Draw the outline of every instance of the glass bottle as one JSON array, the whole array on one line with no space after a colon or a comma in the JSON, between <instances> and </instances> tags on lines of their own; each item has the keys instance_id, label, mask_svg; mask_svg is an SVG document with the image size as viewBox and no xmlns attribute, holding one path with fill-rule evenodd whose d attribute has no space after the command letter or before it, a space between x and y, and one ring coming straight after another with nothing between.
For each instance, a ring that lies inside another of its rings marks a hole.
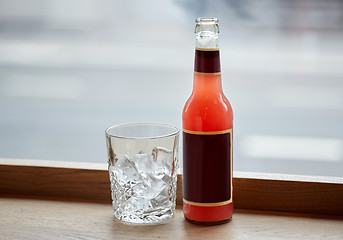
<instances>
[{"instance_id":1,"label":"glass bottle","mask_svg":"<svg viewBox=\"0 0 343 240\"><path fill-rule=\"evenodd\" d=\"M224 94L222 89L220 65L220 57L218 45L218 36L219 32L218 19L214 18L197 18L195 31L196 39L194 75L193 91L190 97L185 104L183 112L183 207L184 215L186 219L192 222L202 224L217 224L229 221L232 217L233 211L232 161L232 146L233 140L232 136L233 118L233 114L231 106Z\"/></svg>"}]
</instances>

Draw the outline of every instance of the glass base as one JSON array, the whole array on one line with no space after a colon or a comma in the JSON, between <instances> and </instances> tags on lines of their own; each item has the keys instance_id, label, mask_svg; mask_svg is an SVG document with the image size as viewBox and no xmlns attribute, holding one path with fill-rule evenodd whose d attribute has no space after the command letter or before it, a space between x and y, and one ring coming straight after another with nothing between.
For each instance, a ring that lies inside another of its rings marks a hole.
<instances>
[{"instance_id":1,"label":"glass base","mask_svg":"<svg viewBox=\"0 0 343 240\"><path fill-rule=\"evenodd\" d=\"M116 221L120 222L124 224L131 225L156 225L165 224L171 221L174 217L174 215L166 215L159 217L154 217L143 219L136 217L137 216L131 217L133 216L125 217L119 219L114 215Z\"/></svg>"},{"instance_id":2,"label":"glass base","mask_svg":"<svg viewBox=\"0 0 343 240\"><path fill-rule=\"evenodd\" d=\"M211 226L216 225L224 224L231 221L232 219L232 217L231 217L228 219L223 220L219 221L209 221L211 222L203 221L198 221L192 220L186 217L185 218L186 220L191 223L199 225Z\"/></svg>"}]
</instances>

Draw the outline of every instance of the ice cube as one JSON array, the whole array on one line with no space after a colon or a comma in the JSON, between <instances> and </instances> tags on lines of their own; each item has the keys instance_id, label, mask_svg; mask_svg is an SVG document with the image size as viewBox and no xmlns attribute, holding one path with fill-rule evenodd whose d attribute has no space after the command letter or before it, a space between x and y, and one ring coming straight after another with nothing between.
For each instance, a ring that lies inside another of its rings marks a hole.
<instances>
[{"instance_id":1,"label":"ice cube","mask_svg":"<svg viewBox=\"0 0 343 240\"><path fill-rule=\"evenodd\" d=\"M127 155L120 157L113 167L111 165L110 170L110 172L112 172L116 175L116 179L120 182L124 183L133 182L139 180L140 176L136 167L134 163L128 159Z\"/></svg>"},{"instance_id":2,"label":"ice cube","mask_svg":"<svg viewBox=\"0 0 343 240\"><path fill-rule=\"evenodd\" d=\"M146 199L152 199L154 198L162 192L167 186L165 182L160 178L161 174L149 173L145 173L141 175L143 180L143 185L145 186L145 190L143 193L142 197Z\"/></svg>"},{"instance_id":3,"label":"ice cube","mask_svg":"<svg viewBox=\"0 0 343 240\"><path fill-rule=\"evenodd\" d=\"M170 200L169 201L169 196L168 189L166 188L164 188L155 198L151 200L152 207L156 209L160 208L164 209L165 208L169 208L171 205L172 204Z\"/></svg>"},{"instance_id":4,"label":"ice cube","mask_svg":"<svg viewBox=\"0 0 343 240\"><path fill-rule=\"evenodd\" d=\"M141 214L147 211L151 210L152 207L150 201L147 199L142 198L134 196L128 200L124 206L124 210L128 212L135 213L139 213Z\"/></svg>"},{"instance_id":5,"label":"ice cube","mask_svg":"<svg viewBox=\"0 0 343 240\"><path fill-rule=\"evenodd\" d=\"M153 160L157 165L160 168L162 168L162 171L169 176L171 176L174 170L173 151L167 149L162 147L156 147L152 150Z\"/></svg>"},{"instance_id":6,"label":"ice cube","mask_svg":"<svg viewBox=\"0 0 343 240\"><path fill-rule=\"evenodd\" d=\"M140 152L134 155L133 157L133 161L139 173L152 173L158 171L156 163L153 161L150 155L140 151Z\"/></svg>"}]
</instances>

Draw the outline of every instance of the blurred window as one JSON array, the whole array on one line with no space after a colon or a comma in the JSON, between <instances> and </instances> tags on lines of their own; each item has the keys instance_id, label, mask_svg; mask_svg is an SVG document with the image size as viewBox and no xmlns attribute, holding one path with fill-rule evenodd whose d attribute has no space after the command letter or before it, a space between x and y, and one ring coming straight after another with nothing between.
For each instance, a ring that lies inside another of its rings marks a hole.
<instances>
[{"instance_id":1,"label":"blurred window","mask_svg":"<svg viewBox=\"0 0 343 240\"><path fill-rule=\"evenodd\" d=\"M343 176L343 37L343 0L301 0L281 1L223 0L214 2L209 0L139 1L52 0L0 1L0 157L91 162L106 162L106 153L104 131L107 126L130 122L166 122L181 128L181 115L183 106L192 91L194 48L194 19L201 16L214 16L219 18L222 73L224 90L233 107L235 116L234 129L234 170L246 171L336 176Z\"/></svg>"}]
</instances>

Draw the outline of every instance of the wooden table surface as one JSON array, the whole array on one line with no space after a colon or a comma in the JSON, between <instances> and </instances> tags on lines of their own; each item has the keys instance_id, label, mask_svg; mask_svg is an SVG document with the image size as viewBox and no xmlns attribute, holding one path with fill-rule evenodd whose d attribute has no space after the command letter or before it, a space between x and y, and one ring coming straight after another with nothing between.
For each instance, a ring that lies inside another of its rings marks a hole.
<instances>
[{"instance_id":1,"label":"wooden table surface","mask_svg":"<svg viewBox=\"0 0 343 240\"><path fill-rule=\"evenodd\" d=\"M60 201L2 197L0 201L0 239L166 239L207 239L228 239L232 240L239 239L320 239L343 239L343 217L313 215L241 210L236 210L232 221L226 224L215 226L202 226L191 224L184 220L181 207L177 209L175 218L165 224L152 226L130 225L121 223L115 220L112 214L112 207L108 204L87 203Z\"/></svg>"}]
</instances>

